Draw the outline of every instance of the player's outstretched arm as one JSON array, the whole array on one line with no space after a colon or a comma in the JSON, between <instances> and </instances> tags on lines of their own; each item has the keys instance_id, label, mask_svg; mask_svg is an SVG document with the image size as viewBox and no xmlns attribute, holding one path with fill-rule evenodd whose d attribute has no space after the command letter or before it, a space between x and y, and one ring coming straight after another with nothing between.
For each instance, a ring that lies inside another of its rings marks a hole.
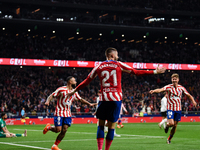
<instances>
[{"instance_id":1,"label":"player's outstretched arm","mask_svg":"<svg viewBox=\"0 0 200 150\"><path fill-rule=\"evenodd\" d=\"M152 90L149 91L150 94L156 93L160 93L166 91L162 88L158 89Z\"/></svg>"},{"instance_id":2,"label":"player's outstretched arm","mask_svg":"<svg viewBox=\"0 0 200 150\"><path fill-rule=\"evenodd\" d=\"M82 98L80 101L82 102L80 103L88 104L90 106L96 106L98 104L96 103L90 103L86 100Z\"/></svg>"},{"instance_id":3,"label":"player's outstretched arm","mask_svg":"<svg viewBox=\"0 0 200 150\"><path fill-rule=\"evenodd\" d=\"M3 132L7 134L11 134L8 130L6 126L2 128Z\"/></svg>"},{"instance_id":4,"label":"player's outstretched arm","mask_svg":"<svg viewBox=\"0 0 200 150\"><path fill-rule=\"evenodd\" d=\"M96 76L95 74L95 76L91 78L90 75L92 73L90 73L87 78L83 81L72 91L67 94L69 97L70 97L77 92L89 84Z\"/></svg>"},{"instance_id":5,"label":"player's outstretched arm","mask_svg":"<svg viewBox=\"0 0 200 150\"><path fill-rule=\"evenodd\" d=\"M194 99L193 96L191 96L188 92L186 95L192 102L195 107L197 106L197 104Z\"/></svg>"},{"instance_id":6,"label":"player's outstretched arm","mask_svg":"<svg viewBox=\"0 0 200 150\"><path fill-rule=\"evenodd\" d=\"M151 71L143 70L138 70L131 67L125 64L126 63L119 62L121 68L123 72L131 73L132 74L140 76L139 75L157 74L164 73L166 70L166 68L164 67L159 68L159 64L155 70L149 70Z\"/></svg>"},{"instance_id":7,"label":"player's outstretched arm","mask_svg":"<svg viewBox=\"0 0 200 150\"><path fill-rule=\"evenodd\" d=\"M49 106L50 101L53 99L53 94L51 94L47 99L45 103L45 105Z\"/></svg>"}]
</instances>

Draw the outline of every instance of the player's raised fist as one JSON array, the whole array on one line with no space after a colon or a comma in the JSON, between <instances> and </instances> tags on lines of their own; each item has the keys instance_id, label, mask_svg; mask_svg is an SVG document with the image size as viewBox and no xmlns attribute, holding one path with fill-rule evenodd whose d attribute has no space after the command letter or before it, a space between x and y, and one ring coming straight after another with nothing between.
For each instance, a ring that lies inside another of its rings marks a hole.
<instances>
[{"instance_id":1,"label":"player's raised fist","mask_svg":"<svg viewBox=\"0 0 200 150\"><path fill-rule=\"evenodd\" d=\"M150 90L149 93L152 94L154 93L154 90Z\"/></svg>"}]
</instances>

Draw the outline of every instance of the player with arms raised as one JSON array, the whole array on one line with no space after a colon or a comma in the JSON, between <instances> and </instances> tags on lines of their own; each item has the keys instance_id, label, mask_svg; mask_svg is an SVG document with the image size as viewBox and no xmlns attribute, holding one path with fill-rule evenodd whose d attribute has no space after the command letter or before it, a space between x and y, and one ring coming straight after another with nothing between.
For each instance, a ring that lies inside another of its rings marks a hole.
<instances>
[{"instance_id":1,"label":"player with arms raised","mask_svg":"<svg viewBox=\"0 0 200 150\"><path fill-rule=\"evenodd\" d=\"M182 93L184 93L192 102L195 107L196 107L196 103L194 100L194 99L187 91L184 87L178 84L179 80L179 76L177 73L173 73L171 77L172 84L167 85L162 88L153 90L150 91L151 94L156 93L158 93L166 91L167 97L167 120L168 118L167 124L165 129L165 133L167 133L170 126L171 127L172 127L170 134L167 140L167 143L170 144L171 142L171 140L176 131L177 125L178 123L181 119L181 101Z\"/></svg>"},{"instance_id":2,"label":"player with arms raised","mask_svg":"<svg viewBox=\"0 0 200 150\"><path fill-rule=\"evenodd\" d=\"M97 131L97 138L98 150L102 150L102 148L104 140L104 130L105 120L109 121L108 122L108 132L106 137L106 141L105 150L109 150L110 147L114 137L115 124L119 117L121 106L122 95L121 80L122 76L122 72L125 72L136 75L155 74L160 73L164 73L166 69L164 68L158 68L154 71L136 70L125 64L119 61L117 61L118 59L118 53L116 49L114 48L108 48L105 52L105 53L107 60L103 62L95 67L84 81L80 83L74 91L68 94L70 96L81 89L86 86L98 75L101 85L101 91L100 100L96 114L96 115L99 120L99 125Z\"/></svg>"},{"instance_id":3,"label":"player with arms raised","mask_svg":"<svg viewBox=\"0 0 200 150\"><path fill-rule=\"evenodd\" d=\"M68 97L67 93L71 92L75 87L76 83L76 81L74 77L70 76L67 79L67 86L64 86L59 88L50 95L45 103L47 105L49 105L50 101L54 98L57 98L57 104L55 112L54 123L55 126L50 126L50 124L47 124L43 131L43 134L46 134L49 130L56 133L60 132L56 140L51 149L54 150L60 150L58 147L58 145L64 137L66 132L67 132L68 127L72 126L71 125L71 105L74 99L75 100L80 100L81 102L89 105L92 106L96 105L96 103L92 104L87 101L83 99L79 96L78 92L74 93L72 96Z\"/></svg>"}]
</instances>

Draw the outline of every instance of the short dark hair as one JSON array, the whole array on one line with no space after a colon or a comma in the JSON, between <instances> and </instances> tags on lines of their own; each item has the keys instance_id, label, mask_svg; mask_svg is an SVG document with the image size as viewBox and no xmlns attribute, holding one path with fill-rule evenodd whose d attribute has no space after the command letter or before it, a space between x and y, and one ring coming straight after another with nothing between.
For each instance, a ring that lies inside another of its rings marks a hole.
<instances>
[{"instance_id":1,"label":"short dark hair","mask_svg":"<svg viewBox=\"0 0 200 150\"><path fill-rule=\"evenodd\" d=\"M105 54L106 57L109 57L109 54L114 51L116 51L118 50L112 47L110 47L106 49Z\"/></svg>"},{"instance_id":2,"label":"short dark hair","mask_svg":"<svg viewBox=\"0 0 200 150\"><path fill-rule=\"evenodd\" d=\"M3 112L1 114L1 118L7 113Z\"/></svg>"},{"instance_id":3,"label":"short dark hair","mask_svg":"<svg viewBox=\"0 0 200 150\"><path fill-rule=\"evenodd\" d=\"M68 84L69 80L70 80L74 77L72 76L68 76L66 80Z\"/></svg>"}]
</instances>

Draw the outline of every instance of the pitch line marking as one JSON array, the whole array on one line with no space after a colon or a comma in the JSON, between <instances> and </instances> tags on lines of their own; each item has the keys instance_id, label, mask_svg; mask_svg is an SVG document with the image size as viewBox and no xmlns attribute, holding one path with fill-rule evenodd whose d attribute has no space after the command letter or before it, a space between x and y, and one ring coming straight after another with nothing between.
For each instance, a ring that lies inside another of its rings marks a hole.
<instances>
[{"instance_id":1,"label":"pitch line marking","mask_svg":"<svg viewBox=\"0 0 200 150\"><path fill-rule=\"evenodd\" d=\"M0 144L11 145L22 147L25 147L37 149L49 150L51 149L40 147L32 146L19 144L10 143L4 142L0 142Z\"/></svg>"},{"instance_id":2,"label":"pitch line marking","mask_svg":"<svg viewBox=\"0 0 200 150\"><path fill-rule=\"evenodd\" d=\"M165 136L156 136L142 135L133 135L125 134L121 134L119 135L126 136L130 136L139 137L152 138L165 138ZM97 133L82 132L67 132L69 133L82 134L93 134L93 135ZM42 132L42 130L26 130L29 131L38 131ZM12 129L15 130L25 130L23 129Z\"/></svg>"},{"instance_id":3,"label":"pitch line marking","mask_svg":"<svg viewBox=\"0 0 200 150\"><path fill-rule=\"evenodd\" d=\"M55 140L51 140L47 141L25 141L11 142L14 143L41 143L45 142L46 143L51 142L55 142ZM77 139L75 140L62 140L62 142L66 142L81 141L96 141L96 139ZM115 137L114 140L124 140L131 139L129 140L134 139L145 139L142 137L128 138L123 138Z\"/></svg>"}]
</instances>

